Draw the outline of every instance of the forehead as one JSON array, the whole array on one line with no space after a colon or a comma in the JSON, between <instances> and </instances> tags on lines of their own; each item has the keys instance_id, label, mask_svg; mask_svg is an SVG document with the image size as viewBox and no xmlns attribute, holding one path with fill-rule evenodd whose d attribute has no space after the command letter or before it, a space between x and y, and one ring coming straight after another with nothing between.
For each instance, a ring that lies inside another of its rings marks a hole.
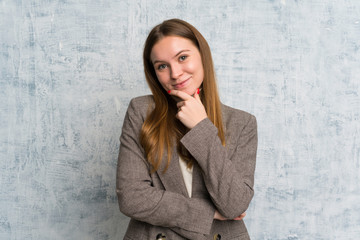
<instances>
[{"instance_id":1,"label":"forehead","mask_svg":"<svg viewBox=\"0 0 360 240\"><path fill-rule=\"evenodd\" d=\"M198 51L196 46L194 45L192 41L186 38L181 37L177 36L166 36L160 40L153 46L150 57L152 61L157 60L164 61L172 59L174 57L180 52L184 50L194 51Z\"/></svg>"}]
</instances>

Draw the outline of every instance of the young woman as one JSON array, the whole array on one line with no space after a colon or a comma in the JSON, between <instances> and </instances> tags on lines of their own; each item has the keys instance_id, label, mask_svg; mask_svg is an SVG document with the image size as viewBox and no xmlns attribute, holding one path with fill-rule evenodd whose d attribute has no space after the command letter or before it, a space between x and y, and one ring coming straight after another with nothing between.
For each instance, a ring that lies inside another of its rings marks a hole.
<instances>
[{"instance_id":1,"label":"young woman","mask_svg":"<svg viewBox=\"0 0 360 240\"><path fill-rule=\"evenodd\" d=\"M153 95L137 97L131 100L123 124L117 171L117 189L120 211L131 218L126 234L124 239L140 240L145 239L165 239L169 240L186 239L250 239L242 219L253 196L254 175L257 145L257 127L255 117L248 113L221 104L218 94L210 49L205 39L191 24L178 19L170 19L154 27L146 40L143 55L145 77Z\"/></svg>"}]
</instances>

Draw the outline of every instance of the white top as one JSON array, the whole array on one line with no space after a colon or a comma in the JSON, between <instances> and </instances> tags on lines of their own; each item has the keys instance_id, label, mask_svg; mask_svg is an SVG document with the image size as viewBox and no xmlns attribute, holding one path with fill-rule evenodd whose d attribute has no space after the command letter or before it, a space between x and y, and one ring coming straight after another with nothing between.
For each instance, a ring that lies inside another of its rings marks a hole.
<instances>
[{"instance_id":1,"label":"white top","mask_svg":"<svg viewBox=\"0 0 360 240\"><path fill-rule=\"evenodd\" d=\"M192 193L192 189L193 165L191 168L187 168L187 165L185 161L180 157L179 156L179 161L180 167L184 180L185 186L186 186L189 197L191 198Z\"/></svg>"}]
</instances>

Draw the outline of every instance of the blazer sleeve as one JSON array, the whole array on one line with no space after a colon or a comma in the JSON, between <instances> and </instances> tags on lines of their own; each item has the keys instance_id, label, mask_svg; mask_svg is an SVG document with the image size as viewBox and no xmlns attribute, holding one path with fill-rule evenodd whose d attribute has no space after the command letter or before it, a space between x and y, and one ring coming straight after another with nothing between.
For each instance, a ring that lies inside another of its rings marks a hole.
<instances>
[{"instance_id":1,"label":"blazer sleeve","mask_svg":"<svg viewBox=\"0 0 360 240\"><path fill-rule=\"evenodd\" d=\"M244 115L239 114L240 119L234 119L230 129L227 130L235 140L230 142L233 150L229 151L226 147L222 146L220 139L218 136L218 130L208 118L204 119L188 132L181 140L182 143L197 161L201 169L206 187L218 211L225 217L229 219L233 219L246 211L253 196L254 175L256 158L257 144L257 125L256 118L252 115L246 113L244 118Z\"/></svg>"},{"instance_id":2,"label":"blazer sleeve","mask_svg":"<svg viewBox=\"0 0 360 240\"><path fill-rule=\"evenodd\" d=\"M130 103L124 120L120 142L120 146L117 169L116 189L120 210L124 214L134 219L158 226L173 228L172 230L193 239L202 239L199 237L210 233L215 207L210 199L188 198L180 194L160 189L153 186L150 171L150 167L145 157L144 151L139 141L139 135L144 119L139 109L139 101L135 103L134 98Z\"/></svg>"}]
</instances>

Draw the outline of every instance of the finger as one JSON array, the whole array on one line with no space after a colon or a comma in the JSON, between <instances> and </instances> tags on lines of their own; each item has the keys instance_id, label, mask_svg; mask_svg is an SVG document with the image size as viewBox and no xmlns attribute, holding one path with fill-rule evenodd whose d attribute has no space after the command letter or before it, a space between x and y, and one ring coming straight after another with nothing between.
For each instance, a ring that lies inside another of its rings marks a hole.
<instances>
[{"instance_id":1,"label":"finger","mask_svg":"<svg viewBox=\"0 0 360 240\"><path fill-rule=\"evenodd\" d=\"M175 116L176 118L180 120L180 118L179 114L181 109L180 108Z\"/></svg>"},{"instance_id":2,"label":"finger","mask_svg":"<svg viewBox=\"0 0 360 240\"><path fill-rule=\"evenodd\" d=\"M194 97L197 101L201 102L201 100L199 94L200 93L199 88L198 88L194 95Z\"/></svg>"},{"instance_id":3,"label":"finger","mask_svg":"<svg viewBox=\"0 0 360 240\"><path fill-rule=\"evenodd\" d=\"M177 103L177 108L180 108L185 105L185 101L182 101Z\"/></svg>"},{"instance_id":4,"label":"finger","mask_svg":"<svg viewBox=\"0 0 360 240\"><path fill-rule=\"evenodd\" d=\"M186 101L187 100L191 99L193 97L191 96L186 93L182 91L176 90L170 90L167 92L171 95L176 96Z\"/></svg>"},{"instance_id":5,"label":"finger","mask_svg":"<svg viewBox=\"0 0 360 240\"><path fill-rule=\"evenodd\" d=\"M246 215L245 211L244 213L237 217L232 220L242 220Z\"/></svg>"}]
</instances>

